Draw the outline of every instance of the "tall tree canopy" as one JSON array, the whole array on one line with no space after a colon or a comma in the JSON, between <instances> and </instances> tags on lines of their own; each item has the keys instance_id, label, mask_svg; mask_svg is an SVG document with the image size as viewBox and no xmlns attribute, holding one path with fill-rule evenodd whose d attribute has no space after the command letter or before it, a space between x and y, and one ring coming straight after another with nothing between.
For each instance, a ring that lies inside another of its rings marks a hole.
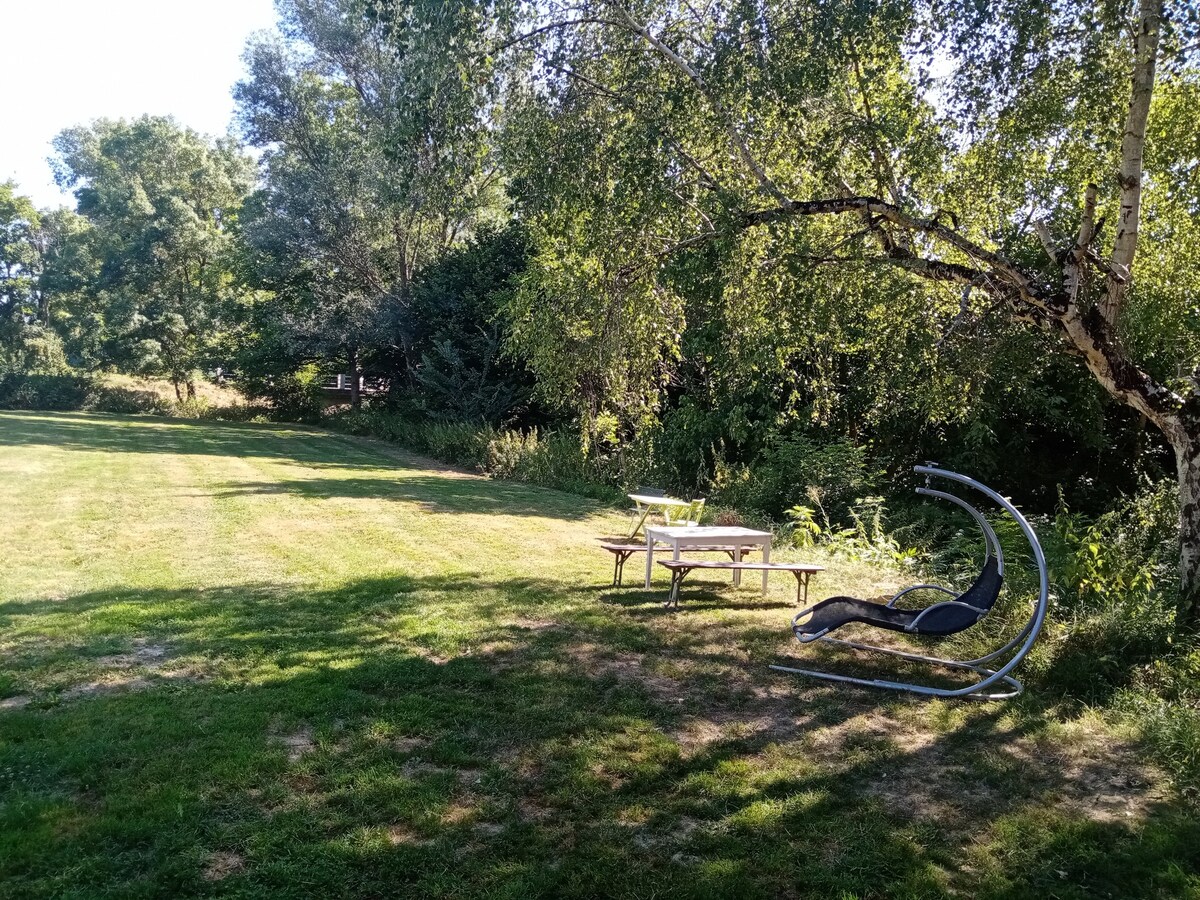
<instances>
[{"instance_id":1,"label":"tall tree canopy","mask_svg":"<svg viewBox=\"0 0 1200 900\"><path fill-rule=\"evenodd\" d=\"M93 224L93 252L100 266L79 319L95 363L119 365L133 370L166 374L174 382L177 394L184 383L193 395L192 372L211 361L210 353L221 333L222 309L231 289L230 230L252 181L251 163L231 139L209 140L167 118L145 116L134 121L104 120L63 131L55 140L59 185L74 190L79 212Z\"/></svg>"},{"instance_id":2,"label":"tall tree canopy","mask_svg":"<svg viewBox=\"0 0 1200 900\"><path fill-rule=\"evenodd\" d=\"M92 272L87 247L86 223L68 209L38 211L28 198L17 193L15 183L0 183L0 371L55 372L66 367L67 361L61 332L70 302Z\"/></svg>"},{"instance_id":3,"label":"tall tree canopy","mask_svg":"<svg viewBox=\"0 0 1200 900\"><path fill-rule=\"evenodd\" d=\"M360 0L288 0L280 5L282 37L253 41L246 54L250 76L235 89L243 130L248 142L263 148L264 185L251 207L245 230L269 285L285 302L291 344L315 354L340 357L357 372L361 347L370 342L394 343L403 370L415 365L407 322L413 274L469 235L500 208L499 175L491 149L496 82L484 51L498 22L493 4L417 2L378 5Z\"/></svg>"}]
</instances>

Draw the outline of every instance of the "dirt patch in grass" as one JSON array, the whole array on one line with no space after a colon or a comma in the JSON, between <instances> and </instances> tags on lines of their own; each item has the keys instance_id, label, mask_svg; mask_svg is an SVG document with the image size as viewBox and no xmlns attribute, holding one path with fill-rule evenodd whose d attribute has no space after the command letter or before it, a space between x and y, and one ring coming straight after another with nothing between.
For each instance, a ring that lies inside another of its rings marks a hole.
<instances>
[{"instance_id":1,"label":"dirt patch in grass","mask_svg":"<svg viewBox=\"0 0 1200 900\"><path fill-rule=\"evenodd\" d=\"M420 759L413 758L408 760L400 766L399 770L401 774L408 778L413 779L443 775L455 773L454 769L436 765Z\"/></svg>"},{"instance_id":2,"label":"dirt patch in grass","mask_svg":"<svg viewBox=\"0 0 1200 900\"><path fill-rule=\"evenodd\" d=\"M402 823L389 826L386 830L386 837L389 843L394 846L427 846L433 842L428 839L422 838L417 832Z\"/></svg>"},{"instance_id":3,"label":"dirt patch in grass","mask_svg":"<svg viewBox=\"0 0 1200 900\"><path fill-rule=\"evenodd\" d=\"M141 675L114 673L100 679L73 686L63 691L61 695L64 700L72 700L102 694L125 691L139 691L149 689L155 685L151 680Z\"/></svg>"},{"instance_id":4,"label":"dirt patch in grass","mask_svg":"<svg viewBox=\"0 0 1200 900\"><path fill-rule=\"evenodd\" d=\"M518 813L523 820L530 822L544 822L554 817L555 813L553 809L544 805L531 796L526 795L518 798L516 803Z\"/></svg>"},{"instance_id":5,"label":"dirt patch in grass","mask_svg":"<svg viewBox=\"0 0 1200 900\"><path fill-rule=\"evenodd\" d=\"M159 668L165 663L169 650L165 645L148 643L141 641L135 641L133 649L127 653L99 657L94 660L95 664L107 669L118 669L141 668L155 670Z\"/></svg>"},{"instance_id":6,"label":"dirt patch in grass","mask_svg":"<svg viewBox=\"0 0 1200 900\"><path fill-rule=\"evenodd\" d=\"M679 746L681 755L685 760L698 755L714 745L726 742L764 743L791 739L813 722L812 716L796 716L790 710L779 708L764 711L764 704L755 704L755 708L742 714L720 709L707 716L690 716L681 725L666 732Z\"/></svg>"},{"instance_id":7,"label":"dirt patch in grass","mask_svg":"<svg viewBox=\"0 0 1200 900\"><path fill-rule=\"evenodd\" d=\"M23 708L32 702L32 697L25 695L19 695L6 698L0 700L0 710L11 710Z\"/></svg>"},{"instance_id":8,"label":"dirt patch in grass","mask_svg":"<svg viewBox=\"0 0 1200 900\"><path fill-rule=\"evenodd\" d=\"M812 731L805 741L806 753L825 766L854 769L858 789L880 801L889 812L914 820L934 822L950 830L970 831L982 818L990 820L1029 802L1056 807L1099 823L1144 821L1154 805L1169 799L1163 776L1140 761L1134 748L1108 734L1048 746L1046 739L1034 740L1011 726L998 724L964 740L950 741L933 729L925 730L879 710Z\"/></svg>"},{"instance_id":9,"label":"dirt patch in grass","mask_svg":"<svg viewBox=\"0 0 1200 900\"><path fill-rule=\"evenodd\" d=\"M291 733L273 736L273 740L283 745L285 749L289 763L297 762L306 755L316 749L314 730L308 726L304 726Z\"/></svg>"},{"instance_id":10,"label":"dirt patch in grass","mask_svg":"<svg viewBox=\"0 0 1200 900\"><path fill-rule=\"evenodd\" d=\"M229 851L219 851L210 855L202 870L202 877L207 881L220 881L245 869L245 859L240 854Z\"/></svg>"},{"instance_id":11,"label":"dirt patch in grass","mask_svg":"<svg viewBox=\"0 0 1200 900\"><path fill-rule=\"evenodd\" d=\"M504 624L525 631L538 632L547 630L560 628L559 623L550 620L520 617Z\"/></svg>"},{"instance_id":12,"label":"dirt patch in grass","mask_svg":"<svg viewBox=\"0 0 1200 900\"><path fill-rule=\"evenodd\" d=\"M622 683L639 685L658 701L681 702L688 690L685 683L655 672L644 664L644 657L633 653L618 651L592 643L581 643L570 647L570 654L582 673L594 678L612 677Z\"/></svg>"},{"instance_id":13,"label":"dirt patch in grass","mask_svg":"<svg viewBox=\"0 0 1200 900\"><path fill-rule=\"evenodd\" d=\"M390 742L393 749L401 753L412 753L429 745L428 739L421 737L412 736L396 738Z\"/></svg>"},{"instance_id":14,"label":"dirt patch in grass","mask_svg":"<svg viewBox=\"0 0 1200 900\"><path fill-rule=\"evenodd\" d=\"M1023 771L1034 772L1047 782L1050 790L1067 806L1096 822L1107 823L1145 820L1154 806L1171 798L1163 773L1144 762L1133 745L1083 723L1079 723L1067 728L1064 741L1051 742L1045 735L1036 740L1023 738L1004 748Z\"/></svg>"}]
</instances>

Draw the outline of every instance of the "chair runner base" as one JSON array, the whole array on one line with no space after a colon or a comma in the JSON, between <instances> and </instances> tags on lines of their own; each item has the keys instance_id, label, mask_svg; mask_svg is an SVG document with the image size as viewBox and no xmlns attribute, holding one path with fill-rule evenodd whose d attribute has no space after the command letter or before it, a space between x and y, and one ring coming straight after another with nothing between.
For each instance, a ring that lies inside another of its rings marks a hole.
<instances>
[{"instance_id":1,"label":"chair runner base","mask_svg":"<svg viewBox=\"0 0 1200 900\"><path fill-rule=\"evenodd\" d=\"M772 670L850 684L908 692L930 697L974 699L983 701L1012 699L1023 693L1023 685L1010 675L1004 674L978 664L993 658L995 654L976 660L961 661L929 656L823 636L820 640L859 650L880 653L914 661L948 668L973 672L982 677L978 683L960 688L948 688L878 679L863 678L811 669L796 668L776 664L769 666ZM983 691L1001 682L1012 689L1005 691Z\"/></svg>"}]
</instances>

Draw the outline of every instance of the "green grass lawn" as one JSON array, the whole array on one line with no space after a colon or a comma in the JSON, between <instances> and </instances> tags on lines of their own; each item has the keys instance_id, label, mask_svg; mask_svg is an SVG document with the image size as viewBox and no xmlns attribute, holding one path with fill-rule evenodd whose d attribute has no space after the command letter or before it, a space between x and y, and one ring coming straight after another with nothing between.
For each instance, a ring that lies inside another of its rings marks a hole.
<instances>
[{"instance_id":1,"label":"green grass lawn","mask_svg":"<svg viewBox=\"0 0 1200 900\"><path fill-rule=\"evenodd\" d=\"M769 661L804 655L787 633L795 583L781 575L768 598L697 577L677 614L664 611L665 573L647 593L631 560L625 589L610 588L611 562L594 537L619 531L627 518L576 496L464 475L375 442L293 427L60 414L0 413L0 493L4 541L0 586L0 897L587 897L1024 897L1200 897L1200 824L1129 741L1093 714L1057 711L1033 694L1011 704L940 703L796 680L767 670ZM895 575L833 560L813 585L813 599L851 590L871 597L893 586Z\"/></svg>"}]
</instances>

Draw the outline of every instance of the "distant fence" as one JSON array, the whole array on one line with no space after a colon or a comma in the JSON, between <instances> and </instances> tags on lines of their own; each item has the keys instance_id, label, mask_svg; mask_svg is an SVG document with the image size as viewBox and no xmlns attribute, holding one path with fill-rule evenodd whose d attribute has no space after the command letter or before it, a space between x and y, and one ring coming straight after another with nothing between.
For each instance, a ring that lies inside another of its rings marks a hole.
<instances>
[{"instance_id":1,"label":"distant fence","mask_svg":"<svg viewBox=\"0 0 1200 900\"><path fill-rule=\"evenodd\" d=\"M326 378L321 385L322 390L328 400L332 402L348 402L351 394L351 389L353 382L353 376L349 374L337 374ZM385 379L373 376L359 376L360 396L369 396L387 393L390 383Z\"/></svg>"}]
</instances>

